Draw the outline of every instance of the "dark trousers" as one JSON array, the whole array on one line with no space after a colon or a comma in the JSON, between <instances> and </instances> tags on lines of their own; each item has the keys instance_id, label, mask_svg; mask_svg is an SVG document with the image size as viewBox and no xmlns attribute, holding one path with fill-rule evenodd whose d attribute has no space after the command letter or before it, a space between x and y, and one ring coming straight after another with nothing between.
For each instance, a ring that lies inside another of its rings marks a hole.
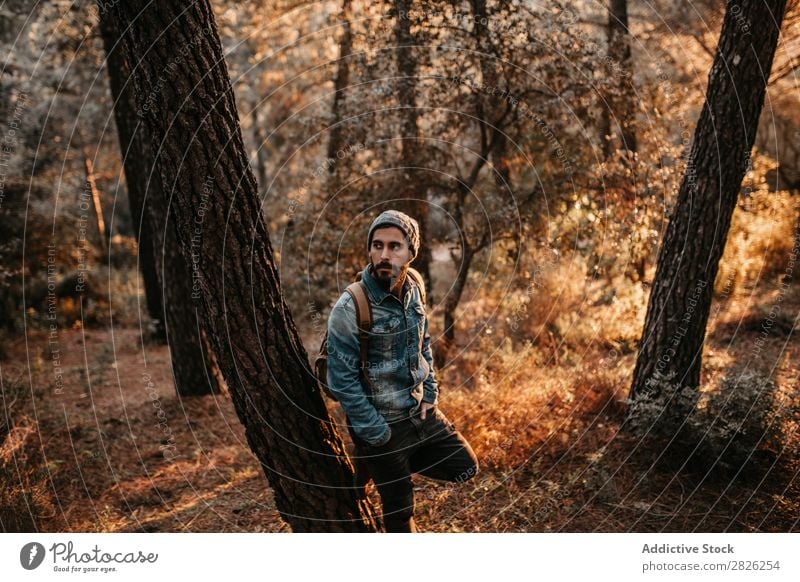
<instances>
[{"instance_id":1,"label":"dark trousers","mask_svg":"<svg viewBox=\"0 0 800 582\"><path fill-rule=\"evenodd\" d=\"M425 420L421 419L418 409L411 415L389 423L392 433L390 440L384 445L377 447L363 442L350 430L356 449L357 462L363 463L374 481L381 498L384 526L387 532L415 532L416 528L413 518L414 500L412 473L418 473L431 478L452 482L463 482L473 477L478 472L478 460L470 445L437 407L427 411Z\"/></svg>"}]
</instances>

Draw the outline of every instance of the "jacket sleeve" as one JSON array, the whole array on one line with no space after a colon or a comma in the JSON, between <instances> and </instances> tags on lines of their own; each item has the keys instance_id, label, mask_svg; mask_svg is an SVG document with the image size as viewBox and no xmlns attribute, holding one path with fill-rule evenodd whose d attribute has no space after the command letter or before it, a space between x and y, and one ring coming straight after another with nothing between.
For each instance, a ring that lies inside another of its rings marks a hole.
<instances>
[{"instance_id":1,"label":"jacket sleeve","mask_svg":"<svg viewBox=\"0 0 800 582\"><path fill-rule=\"evenodd\" d=\"M328 320L328 350L327 379L330 389L342 406L356 436L370 444L378 446L387 443L391 436L391 430L386 421L369 400L359 378L360 346L355 309L352 299L348 293L344 293L332 310Z\"/></svg>"},{"instance_id":2,"label":"jacket sleeve","mask_svg":"<svg viewBox=\"0 0 800 582\"><path fill-rule=\"evenodd\" d=\"M436 405L438 402L438 384L435 375L434 365L431 350L431 340L428 327L428 318L426 314L425 318L424 329L423 348L422 355L429 364L430 372L426 379L423 382L423 401Z\"/></svg>"}]
</instances>

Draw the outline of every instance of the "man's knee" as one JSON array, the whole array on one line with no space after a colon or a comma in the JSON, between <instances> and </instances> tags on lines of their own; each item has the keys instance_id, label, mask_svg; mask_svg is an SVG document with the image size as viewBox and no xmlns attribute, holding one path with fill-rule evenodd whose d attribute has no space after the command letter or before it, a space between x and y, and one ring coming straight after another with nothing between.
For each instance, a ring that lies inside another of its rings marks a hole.
<instances>
[{"instance_id":1,"label":"man's knee","mask_svg":"<svg viewBox=\"0 0 800 582\"><path fill-rule=\"evenodd\" d=\"M477 459L473 459L466 467L459 472L453 480L458 483L466 482L474 477L478 473L479 469L479 465Z\"/></svg>"},{"instance_id":2,"label":"man's knee","mask_svg":"<svg viewBox=\"0 0 800 582\"><path fill-rule=\"evenodd\" d=\"M464 444L457 453L452 455L446 465L446 468L443 475L438 477L450 482L459 483L463 483L473 478L479 472L479 465L478 460L474 452L468 444Z\"/></svg>"}]
</instances>

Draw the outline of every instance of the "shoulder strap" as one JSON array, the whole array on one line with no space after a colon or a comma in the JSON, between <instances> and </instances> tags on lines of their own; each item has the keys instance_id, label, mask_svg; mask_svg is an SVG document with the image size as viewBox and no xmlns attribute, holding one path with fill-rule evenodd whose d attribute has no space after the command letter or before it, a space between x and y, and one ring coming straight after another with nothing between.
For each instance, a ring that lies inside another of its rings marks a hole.
<instances>
[{"instance_id":1,"label":"shoulder strap","mask_svg":"<svg viewBox=\"0 0 800 582\"><path fill-rule=\"evenodd\" d=\"M358 325L360 348L360 370L362 375L362 379L368 384L370 391L372 388L371 383L366 372L368 361L368 349L369 335L372 325L372 309L363 284L360 280L350 284L346 289L353 299L355 307L357 321Z\"/></svg>"},{"instance_id":2,"label":"shoulder strap","mask_svg":"<svg viewBox=\"0 0 800 582\"><path fill-rule=\"evenodd\" d=\"M409 267L407 273L418 286L420 289L420 293L423 306L424 308L427 304L427 296L425 284L424 279L419 271L413 268Z\"/></svg>"}]
</instances>

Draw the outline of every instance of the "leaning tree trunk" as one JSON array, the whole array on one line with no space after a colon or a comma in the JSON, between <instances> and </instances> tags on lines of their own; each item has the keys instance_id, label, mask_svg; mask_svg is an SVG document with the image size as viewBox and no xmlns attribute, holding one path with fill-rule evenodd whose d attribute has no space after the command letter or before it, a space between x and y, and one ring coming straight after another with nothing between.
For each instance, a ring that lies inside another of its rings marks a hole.
<instances>
[{"instance_id":1,"label":"leaning tree trunk","mask_svg":"<svg viewBox=\"0 0 800 582\"><path fill-rule=\"evenodd\" d=\"M417 184L422 181L414 178L419 171L420 164L416 153L420 148L418 121L419 115L416 102L417 80L417 63L409 13L412 6L412 0L395 0L393 9L396 13L395 38L397 45L396 55L399 78L398 98L400 103L401 121L401 187L399 191L401 199L396 205L397 209L402 211L416 219L419 224L421 243L413 265L423 276L428 290L427 299L428 304L432 305L434 301L430 274L431 250L431 241L428 235L428 219L429 207L426 188Z\"/></svg>"},{"instance_id":2,"label":"leaning tree trunk","mask_svg":"<svg viewBox=\"0 0 800 582\"><path fill-rule=\"evenodd\" d=\"M145 298L148 312L151 318L157 322L157 335L160 340L166 341L160 286L155 263L153 240L148 223L142 216L143 201L149 170L143 156L142 131L136 131L138 122L135 115L135 107L132 85L127 83L129 76L129 67L119 50L114 50L120 35L113 28L111 20L100 15L100 29L107 57L106 61L114 107L116 125L125 171L129 204L138 246L139 264L145 291Z\"/></svg>"},{"instance_id":3,"label":"leaning tree trunk","mask_svg":"<svg viewBox=\"0 0 800 582\"><path fill-rule=\"evenodd\" d=\"M687 167L665 237L659 252L657 269L650 296L631 391L632 399L660 395L664 380L682 387L698 387L700 380L702 351L715 278L753 143L787 0L743 0L729 6L725 16L715 58L709 76L706 99L696 129ZM732 6L741 9L734 13Z\"/></svg>"},{"instance_id":4,"label":"leaning tree trunk","mask_svg":"<svg viewBox=\"0 0 800 582\"><path fill-rule=\"evenodd\" d=\"M278 510L295 531L374 531L376 526L371 503L359 499L351 487L353 471L340 436L328 414L305 351L284 299L252 172L248 165L231 86L209 0L192 2L131 0L115 4L112 10L120 28L131 27L122 40L129 62L137 62L136 97L152 139L160 148L154 165L172 202L168 211L184 256L195 256L194 273L200 292L204 322L248 440L273 489Z\"/></svg>"},{"instance_id":5,"label":"leaning tree trunk","mask_svg":"<svg viewBox=\"0 0 800 582\"><path fill-rule=\"evenodd\" d=\"M268 177L267 160L268 158L266 150L267 144L267 135L259 119L259 115L260 107L258 102L253 107L251 115L252 119L253 135L254 142L256 149L256 158L257 182L260 188L259 194L266 198L268 191L267 191L269 183Z\"/></svg>"},{"instance_id":6,"label":"leaning tree trunk","mask_svg":"<svg viewBox=\"0 0 800 582\"><path fill-rule=\"evenodd\" d=\"M180 253L174 231L168 228L166 222L167 210L161 187L160 177L153 171L153 157L146 130L138 118L130 66L121 49L119 32L109 11L101 10L100 27L108 60L108 72L132 215L138 230L148 308L152 317L157 320L169 344L174 381L177 394L181 396L203 395L221 392L220 375L208 342L201 332L196 311L192 304L193 289L191 271L187 262Z\"/></svg>"}]
</instances>

